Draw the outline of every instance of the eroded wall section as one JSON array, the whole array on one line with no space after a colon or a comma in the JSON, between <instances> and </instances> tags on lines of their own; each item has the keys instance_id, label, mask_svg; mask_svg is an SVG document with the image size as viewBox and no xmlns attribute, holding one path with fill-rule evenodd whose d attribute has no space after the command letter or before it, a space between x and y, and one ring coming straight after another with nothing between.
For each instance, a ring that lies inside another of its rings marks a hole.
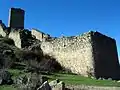
<instances>
[{"instance_id":1,"label":"eroded wall section","mask_svg":"<svg viewBox=\"0 0 120 90\"><path fill-rule=\"evenodd\" d=\"M15 44L15 46L18 46L16 47L21 48L21 41L20 30L18 30L12 29L10 33L9 34L9 38L13 39L13 40Z\"/></svg>"},{"instance_id":2,"label":"eroded wall section","mask_svg":"<svg viewBox=\"0 0 120 90\"><path fill-rule=\"evenodd\" d=\"M31 31L24 29L11 29L11 32L9 34L9 38L13 39L13 40L15 44L15 46L17 46L19 48L25 48L30 46L32 42L31 38L32 39Z\"/></svg>"},{"instance_id":3,"label":"eroded wall section","mask_svg":"<svg viewBox=\"0 0 120 90\"><path fill-rule=\"evenodd\" d=\"M44 41L48 39L49 37L50 39L50 35L44 33L36 29L32 29L31 32L32 35L37 39L41 41Z\"/></svg>"},{"instance_id":4,"label":"eroded wall section","mask_svg":"<svg viewBox=\"0 0 120 90\"><path fill-rule=\"evenodd\" d=\"M74 73L80 74L84 76L88 76L88 73L94 73L93 64L92 46L91 43L91 32L87 33L86 33L80 36L66 37L58 38L54 38L48 41L42 43L41 47L44 53L48 54L54 57L62 66L71 71Z\"/></svg>"}]
</instances>

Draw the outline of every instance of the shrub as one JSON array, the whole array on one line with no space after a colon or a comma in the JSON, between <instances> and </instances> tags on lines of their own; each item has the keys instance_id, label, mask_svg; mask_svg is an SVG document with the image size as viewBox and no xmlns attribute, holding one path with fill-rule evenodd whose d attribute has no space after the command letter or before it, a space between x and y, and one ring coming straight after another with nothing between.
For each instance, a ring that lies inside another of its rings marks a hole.
<instances>
[{"instance_id":1,"label":"shrub","mask_svg":"<svg viewBox=\"0 0 120 90\"><path fill-rule=\"evenodd\" d=\"M4 38L0 38L0 42L3 43L11 45L14 45L14 41L11 39L6 37Z\"/></svg>"},{"instance_id":2,"label":"shrub","mask_svg":"<svg viewBox=\"0 0 120 90\"><path fill-rule=\"evenodd\" d=\"M14 52L9 46L8 44L2 43L0 41L0 68L9 68L13 63L16 59Z\"/></svg>"}]
</instances>

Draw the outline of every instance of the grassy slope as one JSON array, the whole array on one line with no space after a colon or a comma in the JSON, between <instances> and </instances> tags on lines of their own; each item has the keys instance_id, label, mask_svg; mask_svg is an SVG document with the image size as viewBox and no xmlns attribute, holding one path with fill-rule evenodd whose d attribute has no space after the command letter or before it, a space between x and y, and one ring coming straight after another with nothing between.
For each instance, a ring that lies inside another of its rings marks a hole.
<instances>
[{"instance_id":1,"label":"grassy slope","mask_svg":"<svg viewBox=\"0 0 120 90\"><path fill-rule=\"evenodd\" d=\"M0 85L0 90L17 90L17 89L10 85L2 85L1 87Z\"/></svg>"},{"instance_id":2,"label":"grassy slope","mask_svg":"<svg viewBox=\"0 0 120 90\"><path fill-rule=\"evenodd\" d=\"M54 73L53 75L49 75L48 77L54 80L55 79L60 79L60 80L65 82L65 84L69 84L72 85L70 84L75 85L84 84L85 85L89 85L102 86L115 86L120 87L120 83L116 82L117 81L107 80L98 80L84 77L79 75L65 74L60 74Z\"/></svg>"},{"instance_id":3,"label":"grassy slope","mask_svg":"<svg viewBox=\"0 0 120 90\"><path fill-rule=\"evenodd\" d=\"M50 75L44 75L43 73L43 76L45 76L49 77L49 81L57 79L59 79L64 82L66 83L64 84L73 85L78 85L82 84L87 85L102 86L115 86L120 87L120 83L116 82L117 81L107 80L99 80L88 78L78 75L69 74L59 73L53 73ZM13 77L11 78L13 78L21 74L28 74L26 73L21 72L23 71L17 70L9 70L9 73L10 71L13 75ZM5 85L4 86L0 86L0 90L16 90L16 89L12 87L14 86Z\"/></svg>"}]
</instances>

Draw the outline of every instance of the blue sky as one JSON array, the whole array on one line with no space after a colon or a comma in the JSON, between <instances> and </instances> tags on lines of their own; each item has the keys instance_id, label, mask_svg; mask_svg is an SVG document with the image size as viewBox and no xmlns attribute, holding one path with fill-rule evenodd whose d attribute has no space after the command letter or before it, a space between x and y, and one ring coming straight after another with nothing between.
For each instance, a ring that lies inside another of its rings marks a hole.
<instances>
[{"instance_id":1,"label":"blue sky","mask_svg":"<svg viewBox=\"0 0 120 90\"><path fill-rule=\"evenodd\" d=\"M120 29L120 0L0 0L0 20L1 18L6 25L7 25L8 21L8 12L9 8L14 7L19 7L25 10L26 11L25 18L25 28L30 28L28 29L35 28L36 28L40 30L53 36L59 36L63 35L68 36L78 35L82 33L86 32L90 30L95 30L107 35L116 39L118 51L120 57L120 37L119 33Z\"/></svg>"}]
</instances>

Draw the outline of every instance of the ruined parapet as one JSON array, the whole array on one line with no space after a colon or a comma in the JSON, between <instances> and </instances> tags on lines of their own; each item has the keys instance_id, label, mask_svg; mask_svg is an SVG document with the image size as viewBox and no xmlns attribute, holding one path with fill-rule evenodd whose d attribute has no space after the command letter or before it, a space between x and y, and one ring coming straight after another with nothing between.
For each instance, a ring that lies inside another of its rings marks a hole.
<instances>
[{"instance_id":1,"label":"ruined parapet","mask_svg":"<svg viewBox=\"0 0 120 90\"><path fill-rule=\"evenodd\" d=\"M115 40L111 38L97 32L90 31L90 32L82 34L83 35L70 37L56 38L52 39L48 41L43 42L41 45L41 47L44 53L48 54L52 56L64 67L72 72L77 74L81 74L83 76L94 76L98 78L101 77L106 78L110 78L117 79L119 75L119 66L117 53Z\"/></svg>"},{"instance_id":2,"label":"ruined parapet","mask_svg":"<svg viewBox=\"0 0 120 90\"><path fill-rule=\"evenodd\" d=\"M6 37L6 32L5 31L6 27L2 21L1 19L0 21L0 35L3 35L1 36Z\"/></svg>"},{"instance_id":3,"label":"ruined parapet","mask_svg":"<svg viewBox=\"0 0 120 90\"><path fill-rule=\"evenodd\" d=\"M23 29L24 29L24 17L25 11L19 8L11 8L9 11L9 16L8 27L12 28Z\"/></svg>"},{"instance_id":4,"label":"ruined parapet","mask_svg":"<svg viewBox=\"0 0 120 90\"><path fill-rule=\"evenodd\" d=\"M31 32L32 35L37 39L41 41L44 41L48 39L49 37L50 39L50 35L44 33L36 29L32 29Z\"/></svg>"},{"instance_id":5,"label":"ruined parapet","mask_svg":"<svg viewBox=\"0 0 120 90\"><path fill-rule=\"evenodd\" d=\"M19 47L17 48L21 48L28 47L30 44L29 39L31 39L32 35L31 37L31 32L27 30L23 29L24 30L20 29L18 30L14 29L11 29L11 32L9 34L9 38L13 39L15 44L15 46Z\"/></svg>"}]
</instances>

